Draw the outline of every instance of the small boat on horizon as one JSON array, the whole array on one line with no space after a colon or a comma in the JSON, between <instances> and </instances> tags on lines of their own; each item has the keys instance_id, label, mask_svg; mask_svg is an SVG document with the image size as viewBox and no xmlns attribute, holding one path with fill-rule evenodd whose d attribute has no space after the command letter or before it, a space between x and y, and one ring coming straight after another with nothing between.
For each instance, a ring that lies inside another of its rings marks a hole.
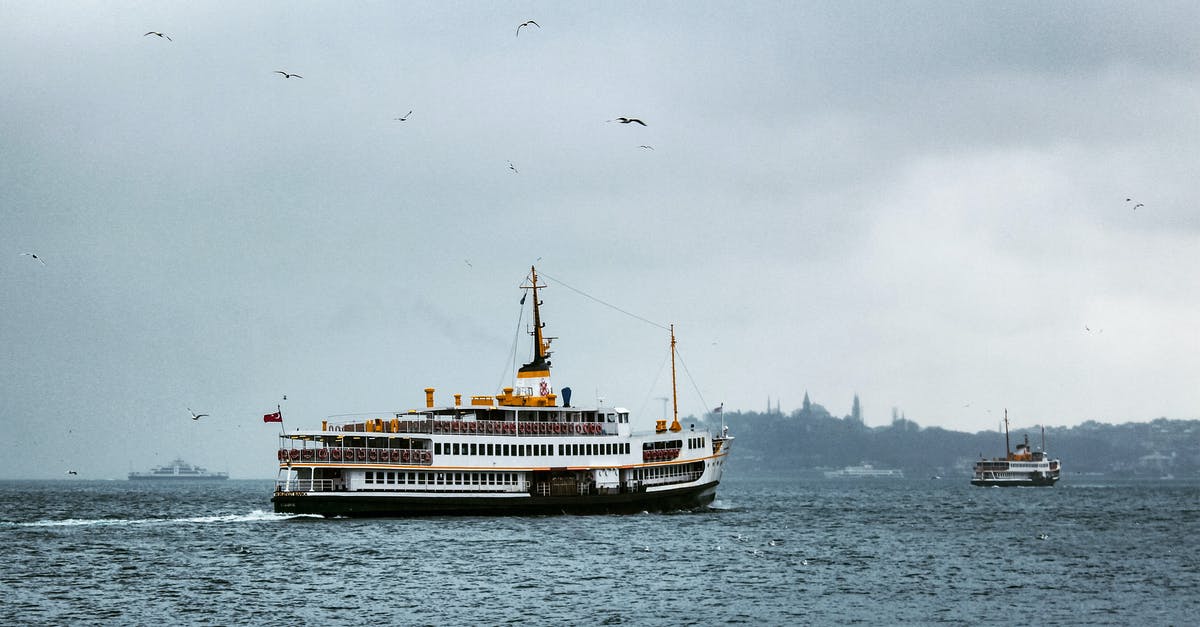
<instances>
[{"instance_id":1,"label":"small boat on horizon","mask_svg":"<svg viewBox=\"0 0 1200 627\"><path fill-rule=\"evenodd\" d=\"M971 484L977 486L1009 487L1014 486L1053 486L1061 477L1061 464L1059 459L1050 459L1045 451L1045 430L1042 426L1042 448L1037 450L1030 449L1027 433L1024 437L1024 442L1017 445L1015 453L1011 448L1009 442L1009 425L1006 409L1004 421L1005 426L1006 458L980 459L975 463Z\"/></svg>"}]
</instances>

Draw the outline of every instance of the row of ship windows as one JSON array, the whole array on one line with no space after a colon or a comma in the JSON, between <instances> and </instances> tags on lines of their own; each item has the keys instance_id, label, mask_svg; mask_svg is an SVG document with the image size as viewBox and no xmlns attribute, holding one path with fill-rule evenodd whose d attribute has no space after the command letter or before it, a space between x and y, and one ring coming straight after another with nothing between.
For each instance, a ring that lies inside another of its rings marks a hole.
<instances>
[{"instance_id":1,"label":"row of ship windows","mask_svg":"<svg viewBox=\"0 0 1200 627\"><path fill-rule=\"evenodd\" d=\"M639 480L646 480L671 477L693 476L703 471L704 467L703 462L695 462L690 464L678 464L667 466L644 467L635 469L635 477Z\"/></svg>"},{"instance_id":2,"label":"row of ship windows","mask_svg":"<svg viewBox=\"0 0 1200 627\"><path fill-rule=\"evenodd\" d=\"M434 443L434 453L438 455L475 455L498 456L553 456L557 445L557 456L572 456L626 455L630 453L630 443L576 444L493 444L455 443Z\"/></svg>"},{"instance_id":3,"label":"row of ship windows","mask_svg":"<svg viewBox=\"0 0 1200 627\"><path fill-rule=\"evenodd\" d=\"M470 473L454 472L399 472L367 471L365 475L365 484L422 485L517 485L519 481L519 474L506 472L474 472Z\"/></svg>"},{"instance_id":4,"label":"row of ship windows","mask_svg":"<svg viewBox=\"0 0 1200 627\"><path fill-rule=\"evenodd\" d=\"M705 444L706 438L702 436L703 437L693 437L688 439L688 449L697 449L704 448Z\"/></svg>"}]
</instances>

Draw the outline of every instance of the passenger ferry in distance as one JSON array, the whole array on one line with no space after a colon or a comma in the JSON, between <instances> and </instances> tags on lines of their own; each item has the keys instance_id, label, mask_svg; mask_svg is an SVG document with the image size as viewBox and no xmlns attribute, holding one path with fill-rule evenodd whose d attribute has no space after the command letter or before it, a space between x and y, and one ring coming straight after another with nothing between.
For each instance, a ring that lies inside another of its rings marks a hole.
<instances>
[{"instance_id":1,"label":"passenger ferry in distance","mask_svg":"<svg viewBox=\"0 0 1200 627\"><path fill-rule=\"evenodd\" d=\"M718 434L694 425L686 430L679 424L677 402L670 421L657 419L654 430L634 431L629 411L619 407L572 407L569 387L556 394L550 380L550 338L543 333L537 272L534 267L522 289L532 290L533 336L532 360L517 370L515 384L494 396L471 396L467 404L455 393L453 405L435 405L435 388L425 388L425 408L335 423L325 420L319 429L301 429L280 434L278 475L272 502L277 513L352 517L475 514L624 513L702 508L713 502L734 439L724 426ZM675 388L675 336L671 326L672 392Z\"/></svg>"},{"instance_id":2,"label":"passenger ferry in distance","mask_svg":"<svg viewBox=\"0 0 1200 627\"><path fill-rule=\"evenodd\" d=\"M1042 448L1038 450L1031 450L1026 433L1023 443L1017 445L1015 453L1010 448L1007 411L1005 411L1006 458L980 459L975 464L971 484L977 486L1052 486L1059 480L1061 473L1060 459L1049 459L1045 451L1045 431L1042 427Z\"/></svg>"},{"instance_id":3,"label":"passenger ferry in distance","mask_svg":"<svg viewBox=\"0 0 1200 627\"><path fill-rule=\"evenodd\" d=\"M839 470L824 471L825 477L831 479L844 479L881 478L904 478L904 474L901 469L876 468L871 464L865 462L856 466L847 466Z\"/></svg>"},{"instance_id":4,"label":"passenger ferry in distance","mask_svg":"<svg viewBox=\"0 0 1200 627\"><path fill-rule=\"evenodd\" d=\"M227 472L210 472L205 468L191 465L181 458L177 458L169 464L153 468L147 472L131 472L127 475L129 480L156 480L160 481L201 480L225 480L229 478Z\"/></svg>"}]
</instances>

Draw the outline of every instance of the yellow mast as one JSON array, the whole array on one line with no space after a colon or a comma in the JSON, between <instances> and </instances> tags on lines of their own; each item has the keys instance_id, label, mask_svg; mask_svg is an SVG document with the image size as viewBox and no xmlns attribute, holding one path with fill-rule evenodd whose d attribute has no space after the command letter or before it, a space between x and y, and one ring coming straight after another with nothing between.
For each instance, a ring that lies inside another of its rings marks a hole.
<instances>
[{"instance_id":1,"label":"yellow mast","mask_svg":"<svg viewBox=\"0 0 1200 627\"><path fill-rule=\"evenodd\" d=\"M672 380L672 393L673 419L670 428L671 432L680 432L682 428L678 421L678 412L676 382L675 351L676 342L674 334L673 324L670 325L671 342L670 346L671 350Z\"/></svg>"}]
</instances>

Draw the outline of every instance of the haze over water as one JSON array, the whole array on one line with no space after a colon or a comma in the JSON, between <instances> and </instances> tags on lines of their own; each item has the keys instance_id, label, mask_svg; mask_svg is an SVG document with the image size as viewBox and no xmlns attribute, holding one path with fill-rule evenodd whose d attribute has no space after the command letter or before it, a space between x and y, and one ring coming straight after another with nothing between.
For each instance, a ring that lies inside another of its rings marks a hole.
<instances>
[{"instance_id":1,"label":"haze over water","mask_svg":"<svg viewBox=\"0 0 1200 627\"><path fill-rule=\"evenodd\" d=\"M1200 485L1192 482L1112 483L1067 480L1050 489L974 489L963 481L794 481L733 476L722 485L714 510L658 515L395 519L286 518L270 513L270 482L234 480L217 485L162 486L120 482L0 482L0 539L11 549L0 576L9 593L0 615L4 624L153 624L168 620L184 624L608 624L612 625L890 623L1003 624L1020 619L1051 624L1196 624L1200 619Z\"/></svg>"}]
</instances>

